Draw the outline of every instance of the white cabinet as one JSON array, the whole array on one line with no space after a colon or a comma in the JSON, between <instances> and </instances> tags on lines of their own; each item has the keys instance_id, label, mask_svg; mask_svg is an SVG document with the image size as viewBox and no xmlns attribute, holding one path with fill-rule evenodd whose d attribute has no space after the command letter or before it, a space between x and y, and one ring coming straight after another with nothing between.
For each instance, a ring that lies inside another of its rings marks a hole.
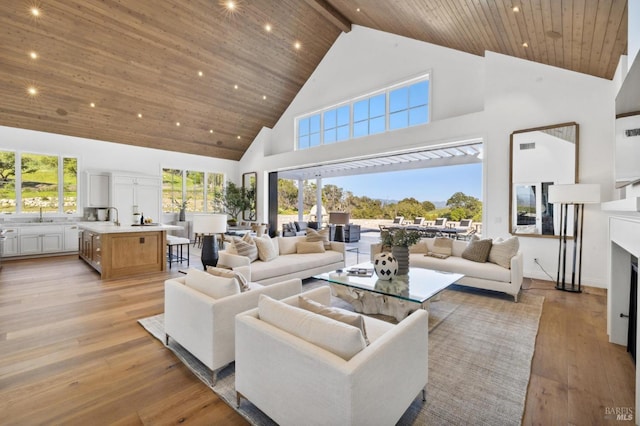
<instances>
[{"instance_id":1,"label":"white cabinet","mask_svg":"<svg viewBox=\"0 0 640 426\"><path fill-rule=\"evenodd\" d=\"M64 225L64 251L79 251L79 230L77 225Z\"/></svg>"},{"instance_id":2,"label":"white cabinet","mask_svg":"<svg viewBox=\"0 0 640 426\"><path fill-rule=\"evenodd\" d=\"M154 222L159 221L160 215L161 183L159 177L134 176L114 174L112 176L112 195L113 205L118 208L120 221L122 225L131 225L133 221L133 206L138 206L138 211L144 214L145 218L152 218Z\"/></svg>"},{"instance_id":3,"label":"white cabinet","mask_svg":"<svg viewBox=\"0 0 640 426\"><path fill-rule=\"evenodd\" d=\"M25 255L60 252L64 251L64 230L62 226L29 226L20 228L19 235L19 255Z\"/></svg>"},{"instance_id":4,"label":"white cabinet","mask_svg":"<svg viewBox=\"0 0 640 426\"><path fill-rule=\"evenodd\" d=\"M19 239L18 228L4 228L6 231L4 245L4 249L3 256L15 256L19 255Z\"/></svg>"},{"instance_id":5,"label":"white cabinet","mask_svg":"<svg viewBox=\"0 0 640 426\"><path fill-rule=\"evenodd\" d=\"M110 206L110 183L111 177L109 173L87 172L87 207L106 207Z\"/></svg>"}]
</instances>

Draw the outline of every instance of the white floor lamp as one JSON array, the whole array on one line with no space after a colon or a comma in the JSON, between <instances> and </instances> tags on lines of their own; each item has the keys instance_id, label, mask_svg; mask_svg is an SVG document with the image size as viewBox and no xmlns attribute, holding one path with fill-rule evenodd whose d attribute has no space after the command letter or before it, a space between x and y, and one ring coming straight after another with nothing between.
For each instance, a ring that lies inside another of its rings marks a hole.
<instances>
[{"instance_id":1,"label":"white floor lamp","mask_svg":"<svg viewBox=\"0 0 640 426\"><path fill-rule=\"evenodd\" d=\"M600 184L561 184L549 186L549 202L561 204L558 267L556 289L564 291L575 292L581 292L581 275L582 243L584 208L584 204L592 204L600 202ZM567 248L569 236L568 229L568 217L569 205L574 205L573 228L573 248L572 271L571 286L566 285L565 278L567 259Z\"/></svg>"},{"instance_id":2,"label":"white floor lamp","mask_svg":"<svg viewBox=\"0 0 640 426\"><path fill-rule=\"evenodd\" d=\"M193 216L194 224L194 233L202 235L202 243L201 260L205 271L207 266L216 266L218 259L218 244L216 234L222 234L226 232L227 228L227 214L197 214Z\"/></svg>"}]
</instances>

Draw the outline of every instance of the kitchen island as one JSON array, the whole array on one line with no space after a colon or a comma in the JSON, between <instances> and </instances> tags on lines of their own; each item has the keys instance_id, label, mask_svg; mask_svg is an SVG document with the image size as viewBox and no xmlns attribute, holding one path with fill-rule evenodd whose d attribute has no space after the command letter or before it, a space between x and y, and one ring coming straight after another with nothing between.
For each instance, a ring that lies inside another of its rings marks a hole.
<instances>
[{"instance_id":1,"label":"kitchen island","mask_svg":"<svg viewBox=\"0 0 640 426\"><path fill-rule=\"evenodd\" d=\"M80 232L79 239L80 243L79 256L100 273L102 279L125 277L166 270L166 231L183 229L179 226L159 224L153 224L137 226L128 225L124 226L117 226L110 222L83 222L78 225Z\"/></svg>"}]
</instances>

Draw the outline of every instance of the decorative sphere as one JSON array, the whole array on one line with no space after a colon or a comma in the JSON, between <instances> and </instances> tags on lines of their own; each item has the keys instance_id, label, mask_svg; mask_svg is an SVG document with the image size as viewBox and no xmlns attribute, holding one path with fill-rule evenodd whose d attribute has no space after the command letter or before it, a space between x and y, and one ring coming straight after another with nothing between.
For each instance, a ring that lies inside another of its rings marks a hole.
<instances>
[{"instance_id":1,"label":"decorative sphere","mask_svg":"<svg viewBox=\"0 0 640 426\"><path fill-rule=\"evenodd\" d=\"M392 253L380 253L374 256L373 264L375 272L379 279L386 280L390 280L394 278L397 274L398 270L398 263L396 259L390 254Z\"/></svg>"}]
</instances>

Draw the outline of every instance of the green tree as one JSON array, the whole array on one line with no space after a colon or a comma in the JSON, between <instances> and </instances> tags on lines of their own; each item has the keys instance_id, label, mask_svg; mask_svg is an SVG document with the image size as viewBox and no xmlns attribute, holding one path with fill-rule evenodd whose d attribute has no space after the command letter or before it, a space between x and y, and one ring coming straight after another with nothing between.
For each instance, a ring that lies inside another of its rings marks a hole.
<instances>
[{"instance_id":1,"label":"green tree","mask_svg":"<svg viewBox=\"0 0 640 426\"><path fill-rule=\"evenodd\" d=\"M343 189L335 185L328 184L323 186L322 191L322 196L323 204L327 211L344 211L345 205L343 198Z\"/></svg>"},{"instance_id":2,"label":"green tree","mask_svg":"<svg viewBox=\"0 0 640 426\"><path fill-rule=\"evenodd\" d=\"M422 204L423 210L426 212L430 212L436 209L435 205L430 201L423 201Z\"/></svg>"},{"instance_id":3,"label":"green tree","mask_svg":"<svg viewBox=\"0 0 640 426\"><path fill-rule=\"evenodd\" d=\"M217 188L214 191L213 207L221 206L224 211L231 216L231 219L237 219L239 215L242 211L247 210L251 206L250 201L242 187L237 185L231 181L227 181L225 188L221 190Z\"/></svg>"},{"instance_id":4,"label":"green tree","mask_svg":"<svg viewBox=\"0 0 640 426\"><path fill-rule=\"evenodd\" d=\"M289 179L278 179L278 207L281 212L291 212L297 210L298 188L294 181Z\"/></svg>"}]
</instances>

